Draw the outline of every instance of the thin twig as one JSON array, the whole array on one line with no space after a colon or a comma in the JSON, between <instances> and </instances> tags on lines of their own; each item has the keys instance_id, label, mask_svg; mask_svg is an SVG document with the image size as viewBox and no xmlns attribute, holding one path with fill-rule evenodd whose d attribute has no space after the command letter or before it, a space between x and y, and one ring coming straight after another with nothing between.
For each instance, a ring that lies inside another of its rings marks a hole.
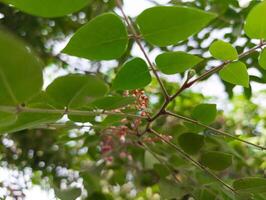
<instances>
[{"instance_id":1,"label":"thin twig","mask_svg":"<svg viewBox=\"0 0 266 200\"><path fill-rule=\"evenodd\" d=\"M233 139L242 142L251 146L253 146L262 150L266 150L266 147L261 146L242 139L225 132L214 128L204 124L196 120L177 114L168 111L164 112L169 115L185 121L192 123L205 128L213 131L214 132L219 134Z\"/></svg>"},{"instance_id":2,"label":"thin twig","mask_svg":"<svg viewBox=\"0 0 266 200\"><path fill-rule=\"evenodd\" d=\"M122 7L121 1L120 0L116 0L116 3L122 14L124 18L124 19L128 26L136 42L143 54L150 67L158 82L163 92L166 99L169 99L169 97L168 93L155 68L152 62L149 58L143 46L142 46L140 38L135 28L128 17L125 13Z\"/></svg>"},{"instance_id":3,"label":"thin twig","mask_svg":"<svg viewBox=\"0 0 266 200\"><path fill-rule=\"evenodd\" d=\"M185 152L176 145L173 143L169 141L163 137L158 133L154 130L153 129L149 129L148 131L153 134L160 138L161 140L170 146L178 152L182 157L196 166L215 179L232 192L235 193L237 193L234 188L233 188L229 185L226 183L215 174L203 165L197 161L193 159L190 155Z\"/></svg>"},{"instance_id":4,"label":"thin twig","mask_svg":"<svg viewBox=\"0 0 266 200\"><path fill-rule=\"evenodd\" d=\"M157 157L157 154L150 149L147 145L142 142L140 142L140 146L145 150L152 154L160 163L168 169L172 176L174 180L178 183L180 183L180 180L176 177L176 173L169 167L165 160L161 159L158 155Z\"/></svg>"},{"instance_id":5,"label":"thin twig","mask_svg":"<svg viewBox=\"0 0 266 200\"><path fill-rule=\"evenodd\" d=\"M133 115L135 114L117 112L105 111L87 111L81 110L63 109L57 109L39 108L20 107L8 106L0 106L0 111L11 113L34 113L53 114L59 114L63 115L66 114L78 116L94 116L103 114L130 117L146 119L148 118L138 115Z\"/></svg>"}]
</instances>

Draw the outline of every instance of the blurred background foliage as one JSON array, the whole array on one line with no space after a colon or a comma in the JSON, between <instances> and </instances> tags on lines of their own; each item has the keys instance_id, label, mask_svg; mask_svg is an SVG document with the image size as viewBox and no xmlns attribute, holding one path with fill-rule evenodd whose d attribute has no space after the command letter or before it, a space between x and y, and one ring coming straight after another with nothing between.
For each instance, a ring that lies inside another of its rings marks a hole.
<instances>
[{"instance_id":1,"label":"blurred background foliage","mask_svg":"<svg viewBox=\"0 0 266 200\"><path fill-rule=\"evenodd\" d=\"M67 126L51 125L37 129L20 131L16 133L0 135L0 163L4 173L10 173L15 171L15 180L19 178L25 179L25 185L15 181L2 181L0 185L3 195L3 200L7 197L15 199L24 198L24 190L38 184L44 189L78 187L82 188L82 198L89 200L120 199L154 200L163 199L179 199L186 200L192 198L203 200L221 199L234 199L233 195L228 192L203 172L184 161L170 148L157 141L153 141L151 136L147 135L141 141L135 136L126 135L125 142L121 142L121 137L114 135L115 131L101 128L92 129L83 124L80 128L69 122ZM22 38L33 47L44 61L46 68L56 68L68 72L73 70L83 73L95 73L110 81L120 64L124 62L134 46L130 44L126 55L112 65L118 67L110 67L106 72L104 63L86 62L86 67L66 56L58 53L57 46L62 43L80 27L97 15L114 9L115 5L114 0L93 0L91 4L78 12L65 17L50 19L31 16L4 4L0 3L0 24ZM250 9L259 2L254 0L246 7L240 7L237 0L199 0L193 1L171 0L169 4L197 7L204 10L210 10L220 15L209 26L198 34L177 45L161 49L167 51L181 49L187 52L199 54L206 59L195 68L197 73L201 73L212 64L210 55L207 53L209 45L215 38L215 34L222 35L225 40L235 46L239 53L254 46L253 42L243 33L243 23ZM259 103L258 99L265 99L266 91L257 92L252 94L252 89L244 89L242 93L233 94L233 85L223 82L230 104L230 108L224 112L221 110L212 126L218 129L223 129L256 143L265 144L266 139L265 134L265 105ZM199 159L203 150L213 150L226 152L234 154L234 161L232 166L219 174L222 179L230 183L236 178L248 176L265 176L266 162L266 153L220 136L215 136L206 129L202 134L205 138L205 145L195 157ZM189 117L195 106L201 103L215 102L217 98L204 95L190 90L185 92L168 106L174 111ZM188 130L183 122L169 117L162 117L154 123L155 129L169 136L173 137L172 141L177 144L177 137ZM266 71L257 65L258 52L242 60L257 72L251 76L251 82L266 83ZM154 82L145 93L150 99L148 110L153 111L158 110L163 100L159 94L158 84ZM102 148L110 136L112 137L112 151L103 154ZM178 83L165 81L168 90L172 92ZM255 199L266 199L266 196L258 195ZM149 50L153 51L155 47L145 44ZM120 120L109 119L112 123ZM31 178L24 178L29 174ZM152 1L156 5L156 0Z\"/></svg>"}]
</instances>

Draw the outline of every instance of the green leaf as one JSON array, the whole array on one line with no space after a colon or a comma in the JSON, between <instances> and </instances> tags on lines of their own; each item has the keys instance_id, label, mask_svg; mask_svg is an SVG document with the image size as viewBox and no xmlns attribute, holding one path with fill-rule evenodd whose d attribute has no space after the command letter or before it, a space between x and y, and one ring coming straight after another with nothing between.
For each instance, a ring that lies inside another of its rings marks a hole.
<instances>
[{"instance_id":1,"label":"green leaf","mask_svg":"<svg viewBox=\"0 0 266 200\"><path fill-rule=\"evenodd\" d=\"M178 137L178 141L180 146L186 153L190 154L194 154L198 153L200 149L201 149L204 144L204 137L195 133L184 133Z\"/></svg>"},{"instance_id":2,"label":"green leaf","mask_svg":"<svg viewBox=\"0 0 266 200\"><path fill-rule=\"evenodd\" d=\"M217 113L216 105L214 104L198 104L193 110L191 116L194 119L206 125L208 125L212 123L215 120ZM187 122L186 125L189 129L190 132L192 132L196 133L204 130L205 128L196 124Z\"/></svg>"},{"instance_id":3,"label":"green leaf","mask_svg":"<svg viewBox=\"0 0 266 200\"><path fill-rule=\"evenodd\" d=\"M147 65L145 61L140 58L134 58L123 65L121 69L119 71L113 82L113 89L118 90L129 90L142 88L148 85L151 81L151 77L148 66Z\"/></svg>"},{"instance_id":4,"label":"green leaf","mask_svg":"<svg viewBox=\"0 0 266 200\"><path fill-rule=\"evenodd\" d=\"M192 118L197 120L207 125L212 123L215 119L217 114L216 104L200 104L196 106L192 112Z\"/></svg>"},{"instance_id":5,"label":"green leaf","mask_svg":"<svg viewBox=\"0 0 266 200\"><path fill-rule=\"evenodd\" d=\"M247 69L245 64L239 61L236 61L225 66L219 73L220 76L223 80L232 84L239 85L241 85L248 88L249 86L249 77Z\"/></svg>"},{"instance_id":6,"label":"green leaf","mask_svg":"<svg viewBox=\"0 0 266 200\"><path fill-rule=\"evenodd\" d=\"M72 74L60 77L55 80L47 87L46 91L48 95L53 101L53 105L57 108L62 108L66 107L73 108L79 108L83 106L87 105L93 101L97 98L104 96L108 92L108 88L104 81L92 75Z\"/></svg>"},{"instance_id":7,"label":"green leaf","mask_svg":"<svg viewBox=\"0 0 266 200\"><path fill-rule=\"evenodd\" d=\"M197 56L186 53L184 52L179 51L175 52L169 52L161 54L160 55L156 57L156 63L159 70L165 74L172 74L181 73L194 66L201 62L203 59Z\"/></svg>"},{"instance_id":8,"label":"green leaf","mask_svg":"<svg viewBox=\"0 0 266 200\"><path fill-rule=\"evenodd\" d=\"M9 123L2 126L0 126L0 133L10 133L20 131L26 129L36 128L37 127L42 125L43 124L50 123L54 122L58 120L62 117L62 114L55 114L47 113L46 114L45 109L53 110L55 108L48 105L42 104L36 104L36 105L28 107L27 108L39 109L42 111L27 112L23 112L17 115L16 121L13 121L13 124Z\"/></svg>"},{"instance_id":9,"label":"green leaf","mask_svg":"<svg viewBox=\"0 0 266 200\"><path fill-rule=\"evenodd\" d=\"M6 126L11 124L15 122L17 119L17 115L13 113L3 112L0 111L0 127L2 126Z\"/></svg>"},{"instance_id":10,"label":"green leaf","mask_svg":"<svg viewBox=\"0 0 266 200\"><path fill-rule=\"evenodd\" d=\"M96 101L92 102L92 105L100 109L109 110L111 110L119 108L124 107L135 102L137 100L133 97L129 97L115 96L107 96L109 97L105 97L95 100Z\"/></svg>"},{"instance_id":11,"label":"green leaf","mask_svg":"<svg viewBox=\"0 0 266 200\"><path fill-rule=\"evenodd\" d=\"M43 64L27 45L9 33L4 31L0 29L0 87L0 105L18 105L26 102L32 97L40 92L43 84L42 71Z\"/></svg>"},{"instance_id":12,"label":"green leaf","mask_svg":"<svg viewBox=\"0 0 266 200\"><path fill-rule=\"evenodd\" d=\"M118 16L112 13L107 13L96 17L90 21L85 25L78 30L71 39L63 51L63 53L75 56L89 59L94 60L110 60L118 58L122 56L127 49L128 41L128 36L127 31L125 26L121 20Z\"/></svg>"},{"instance_id":13,"label":"green leaf","mask_svg":"<svg viewBox=\"0 0 266 200\"><path fill-rule=\"evenodd\" d=\"M159 184L160 194L163 200L164 199L177 199L182 196L182 189L181 191L180 186L176 183L172 181L170 181L166 179L161 179L163 180L160 180Z\"/></svg>"},{"instance_id":14,"label":"green leaf","mask_svg":"<svg viewBox=\"0 0 266 200\"><path fill-rule=\"evenodd\" d=\"M79 188L72 188L61 190L60 190L56 188L54 188L55 194L60 200L76 200L81 194L81 189Z\"/></svg>"},{"instance_id":15,"label":"green leaf","mask_svg":"<svg viewBox=\"0 0 266 200\"><path fill-rule=\"evenodd\" d=\"M174 6L159 6L147 9L140 14L137 18L137 23L143 36L145 40L152 44L160 46L166 46L175 44L180 41L185 40L190 36L198 32L208 24L212 20L217 16L212 13L206 12L195 8Z\"/></svg>"},{"instance_id":16,"label":"green leaf","mask_svg":"<svg viewBox=\"0 0 266 200\"><path fill-rule=\"evenodd\" d=\"M220 171L225 169L229 167L232 163L232 157L231 155L226 153L213 151L209 151L209 152L204 153L201 158L201 163L205 166L213 170L215 170Z\"/></svg>"},{"instance_id":17,"label":"green leaf","mask_svg":"<svg viewBox=\"0 0 266 200\"><path fill-rule=\"evenodd\" d=\"M264 48L261 52L259 57L258 60L260 66L264 69L266 69L266 48Z\"/></svg>"},{"instance_id":18,"label":"green leaf","mask_svg":"<svg viewBox=\"0 0 266 200\"><path fill-rule=\"evenodd\" d=\"M266 39L266 11L265 13L266 7L266 1L264 1L260 3L253 8L248 15L246 21L244 28L245 32L250 38L257 39Z\"/></svg>"},{"instance_id":19,"label":"green leaf","mask_svg":"<svg viewBox=\"0 0 266 200\"><path fill-rule=\"evenodd\" d=\"M245 192L257 194L260 193L266 193L266 180L265 178L253 177L246 177L248 178L244 178L234 181L233 183L233 187L239 192Z\"/></svg>"},{"instance_id":20,"label":"green leaf","mask_svg":"<svg viewBox=\"0 0 266 200\"><path fill-rule=\"evenodd\" d=\"M212 43L209 49L209 50L211 54L214 58L219 59L224 61L229 60L234 60L238 59L238 54L236 49L229 43L225 42L221 40L216 40L216 41Z\"/></svg>"},{"instance_id":21,"label":"green leaf","mask_svg":"<svg viewBox=\"0 0 266 200\"><path fill-rule=\"evenodd\" d=\"M10 4L22 11L32 15L44 17L57 17L64 16L71 13L75 12L81 9L91 2L91 0L77 0L73 1L67 0L37 0L39 1L33 0L3 0L5 3Z\"/></svg>"},{"instance_id":22,"label":"green leaf","mask_svg":"<svg viewBox=\"0 0 266 200\"><path fill-rule=\"evenodd\" d=\"M154 164L158 164L159 162L149 151L145 151L144 158L144 165L146 169L153 169Z\"/></svg>"}]
</instances>

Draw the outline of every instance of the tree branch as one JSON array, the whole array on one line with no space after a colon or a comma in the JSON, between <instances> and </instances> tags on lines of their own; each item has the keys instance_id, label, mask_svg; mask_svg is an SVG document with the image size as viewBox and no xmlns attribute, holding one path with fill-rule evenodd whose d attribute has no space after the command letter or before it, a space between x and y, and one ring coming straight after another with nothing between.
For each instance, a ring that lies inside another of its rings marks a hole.
<instances>
[{"instance_id":1,"label":"tree branch","mask_svg":"<svg viewBox=\"0 0 266 200\"><path fill-rule=\"evenodd\" d=\"M190 155L185 152L176 145L173 143L169 141L163 137L158 133L154 130L153 129L149 129L148 131L153 134L155 135L178 152L184 159L190 162L195 166L199 168L222 184L224 186L232 192L235 193L237 193L234 188L233 188L229 185L226 183L215 174L207 168L197 161L193 159Z\"/></svg>"},{"instance_id":2,"label":"tree branch","mask_svg":"<svg viewBox=\"0 0 266 200\"><path fill-rule=\"evenodd\" d=\"M262 150L266 150L266 147L260 146L242 139L225 132L214 128L206 125L196 120L188 118L184 116L167 111L166 110L166 114L188 122L192 123L205 128L213 131L214 132L227 137L231 138L235 140L237 140L251 146L253 146Z\"/></svg>"},{"instance_id":3,"label":"tree branch","mask_svg":"<svg viewBox=\"0 0 266 200\"><path fill-rule=\"evenodd\" d=\"M123 10L121 1L120 0L116 0L117 7L119 8L124 18L124 19L133 35L134 38L136 42L143 54L150 67L158 82L161 88L166 99L169 99L169 97L168 93L155 68L153 64L149 58L143 46L142 46L140 38L135 29L135 28L128 17Z\"/></svg>"}]
</instances>

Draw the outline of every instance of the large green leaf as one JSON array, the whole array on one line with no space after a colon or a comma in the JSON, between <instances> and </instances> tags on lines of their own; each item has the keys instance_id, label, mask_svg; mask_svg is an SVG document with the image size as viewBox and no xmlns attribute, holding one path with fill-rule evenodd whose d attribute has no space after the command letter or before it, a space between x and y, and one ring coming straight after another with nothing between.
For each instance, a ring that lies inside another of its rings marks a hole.
<instances>
[{"instance_id":1,"label":"large green leaf","mask_svg":"<svg viewBox=\"0 0 266 200\"><path fill-rule=\"evenodd\" d=\"M92 105L100 109L109 110L111 110L123 107L128 105L131 104L137 100L133 97L129 97L115 96L107 96L109 97L105 97L95 100L96 101L92 102Z\"/></svg>"},{"instance_id":2,"label":"large green leaf","mask_svg":"<svg viewBox=\"0 0 266 200\"><path fill-rule=\"evenodd\" d=\"M232 163L232 157L231 155L226 153L213 151L208 151L210 152L205 152L201 157L201 163L205 166L213 170L215 170L220 171L225 169L229 167Z\"/></svg>"},{"instance_id":3,"label":"large green leaf","mask_svg":"<svg viewBox=\"0 0 266 200\"><path fill-rule=\"evenodd\" d=\"M233 186L236 190L236 191L241 192L248 192L256 194L261 193L266 193L266 180L265 178L253 177L246 177L248 178L244 178L234 181Z\"/></svg>"},{"instance_id":4,"label":"large green leaf","mask_svg":"<svg viewBox=\"0 0 266 200\"><path fill-rule=\"evenodd\" d=\"M71 188L62 190L55 188L54 187L55 195L61 200L76 200L81 194L81 189L79 188Z\"/></svg>"},{"instance_id":5,"label":"large green leaf","mask_svg":"<svg viewBox=\"0 0 266 200\"><path fill-rule=\"evenodd\" d=\"M198 153L200 149L201 149L204 144L204 137L195 133L184 133L178 137L178 142L181 147L185 152L190 154L194 154Z\"/></svg>"},{"instance_id":6,"label":"large green leaf","mask_svg":"<svg viewBox=\"0 0 266 200\"><path fill-rule=\"evenodd\" d=\"M126 28L121 19L116 15L112 13L107 13L96 17L90 21L85 25L78 30L71 39L63 51L63 53L93 60L110 60L115 59L121 57L127 48L128 40L128 36Z\"/></svg>"},{"instance_id":7,"label":"large green leaf","mask_svg":"<svg viewBox=\"0 0 266 200\"><path fill-rule=\"evenodd\" d=\"M153 167L154 165L159 163L159 162L149 151L145 151L144 158L144 165L146 169L153 169Z\"/></svg>"},{"instance_id":8,"label":"large green leaf","mask_svg":"<svg viewBox=\"0 0 266 200\"><path fill-rule=\"evenodd\" d=\"M156 62L158 69L162 72L166 74L172 74L181 73L190 68L194 66L203 60L203 59L197 56L189 54L184 52L179 51L177 52L169 52L161 54L160 55L156 57Z\"/></svg>"},{"instance_id":9,"label":"large green leaf","mask_svg":"<svg viewBox=\"0 0 266 200\"><path fill-rule=\"evenodd\" d=\"M16 121L17 117L18 116L14 113L2 112L0 110L0 127L2 126L6 126L12 124Z\"/></svg>"},{"instance_id":10,"label":"large green leaf","mask_svg":"<svg viewBox=\"0 0 266 200\"><path fill-rule=\"evenodd\" d=\"M0 29L0 92L0 105L18 105L26 102L32 97L40 92L43 84L42 71L43 64L33 52L22 42L9 33Z\"/></svg>"},{"instance_id":11,"label":"large green leaf","mask_svg":"<svg viewBox=\"0 0 266 200\"><path fill-rule=\"evenodd\" d=\"M46 91L48 95L52 100L54 106L58 108L62 108L66 107L73 108L79 108L83 106L87 105L97 98L104 96L107 93L108 89L107 85L100 79L95 76L91 75L74 74L70 74L62 77L60 77L55 80L47 87Z\"/></svg>"},{"instance_id":12,"label":"large green leaf","mask_svg":"<svg viewBox=\"0 0 266 200\"><path fill-rule=\"evenodd\" d=\"M171 45L175 44L180 41L185 40L190 36L200 31L204 27L213 19L217 16L212 13L206 12L195 8L174 6L170 7L157 6L147 9L140 14L137 18L137 23L144 38L145 39L152 44L160 46L164 46Z\"/></svg>"},{"instance_id":13,"label":"large green leaf","mask_svg":"<svg viewBox=\"0 0 266 200\"><path fill-rule=\"evenodd\" d=\"M258 61L260 66L264 69L266 69L266 48L265 48L261 51Z\"/></svg>"},{"instance_id":14,"label":"large green leaf","mask_svg":"<svg viewBox=\"0 0 266 200\"><path fill-rule=\"evenodd\" d=\"M241 85L248 88L249 86L249 77L247 69L245 64L239 61L236 61L225 66L219 73L220 76L223 80L232 84L239 85Z\"/></svg>"},{"instance_id":15,"label":"large green leaf","mask_svg":"<svg viewBox=\"0 0 266 200\"><path fill-rule=\"evenodd\" d=\"M113 89L120 90L129 90L142 88L148 85L151 81L151 77L148 66L147 65L145 61L140 58L134 58L126 63L122 66L113 82Z\"/></svg>"},{"instance_id":16,"label":"large green leaf","mask_svg":"<svg viewBox=\"0 0 266 200\"><path fill-rule=\"evenodd\" d=\"M25 112L19 113L16 118L16 120L11 123L5 124L0 126L0 134L6 133L10 133L15 132L26 129L35 128L44 124L49 123L55 122L61 118L63 114L57 114L46 112L46 108L48 110L52 110L55 108L54 107L44 104L36 104L34 105L26 108L32 109L36 109L35 111Z\"/></svg>"},{"instance_id":17,"label":"large green leaf","mask_svg":"<svg viewBox=\"0 0 266 200\"><path fill-rule=\"evenodd\" d=\"M10 4L14 6L20 10L29 14L44 17L57 17L64 16L71 13L75 12L81 9L87 5L92 0L73 0L75 1L67 0L16 0L1 0L4 2Z\"/></svg>"},{"instance_id":18,"label":"large green leaf","mask_svg":"<svg viewBox=\"0 0 266 200\"><path fill-rule=\"evenodd\" d=\"M182 196L183 191L180 189L180 185L179 185L176 183L172 181L170 181L166 179L161 179L163 180L160 180L159 184L160 194L163 200L164 199L177 199L181 196Z\"/></svg>"},{"instance_id":19,"label":"large green leaf","mask_svg":"<svg viewBox=\"0 0 266 200\"><path fill-rule=\"evenodd\" d=\"M216 41L212 43L209 49L210 52L213 57L218 59L226 61L227 60L234 60L238 59L238 54L236 49L229 43L225 42L221 40L216 40Z\"/></svg>"},{"instance_id":20,"label":"large green leaf","mask_svg":"<svg viewBox=\"0 0 266 200\"><path fill-rule=\"evenodd\" d=\"M248 15L244 28L245 32L250 38L259 39L266 39L266 1L264 1L260 3L253 8Z\"/></svg>"}]
</instances>

